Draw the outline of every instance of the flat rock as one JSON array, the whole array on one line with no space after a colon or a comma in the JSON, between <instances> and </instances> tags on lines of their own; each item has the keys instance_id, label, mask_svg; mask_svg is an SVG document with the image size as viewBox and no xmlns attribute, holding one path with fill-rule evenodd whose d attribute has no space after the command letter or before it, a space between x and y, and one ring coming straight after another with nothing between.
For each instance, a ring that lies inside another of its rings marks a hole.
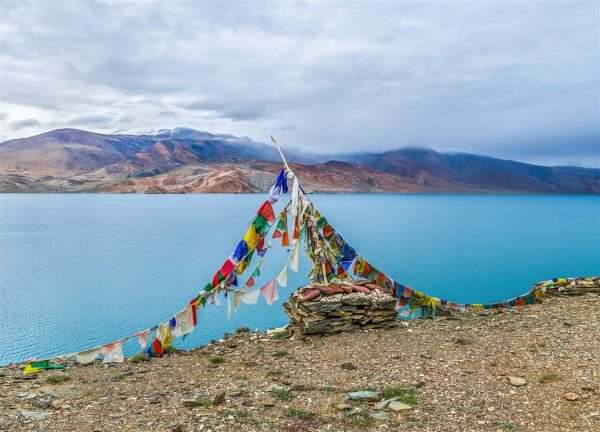
<instances>
[{"instance_id":1,"label":"flat rock","mask_svg":"<svg viewBox=\"0 0 600 432\"><path fill-rule=\"evenodd\" d=\"M379 399L379 393L377 392L366 390L362 390L364 391L349 392L348 395L348 399L353 400L359 400L374 401L378 399Z\"/></svg>"},{"instance_id":2,"label":"flat rock","mask_svg":"<svg viewBox=\"0 0 600 432\"><path fill-rule=\"evenodd\" d=\"M392 415L388 412L380 411L378 412L370 413L369 416L370 417L377 420L388 420L391 416Z\"/></svg>"},{"instance_id":3,"label":"flat rock","mask_svg":"<svg viewBox=\"0 0 600 432\"><path fill-rule=\"evenodd\" d=\"M413 409L413 407L407 404L398 401L392 400L394 401L390 401L387 407L387 409L388 409L395 412L399 412L411 410Z\"/></svg>"},{"instance_id":4,"label":"flat rock","mask_svg":"<svg viewBox=\"0 0 600 432\"><path fill-rule=\"evenodd\" d=\"M524 379L519 377L509 376L509 380L512 386L523 386L527 384L527 381Z\"/></svg>"},{"instance_id":5,"label":"flat rock","mask_svg":"<svg viewBox=\"0 0 600 432\"><path fill-rule=\"evenodd\" d=\"M51 412L35 411L21 410L20 413L25 419L41 420L51 415L52 414Z\"/></svg>"}]
</instances>

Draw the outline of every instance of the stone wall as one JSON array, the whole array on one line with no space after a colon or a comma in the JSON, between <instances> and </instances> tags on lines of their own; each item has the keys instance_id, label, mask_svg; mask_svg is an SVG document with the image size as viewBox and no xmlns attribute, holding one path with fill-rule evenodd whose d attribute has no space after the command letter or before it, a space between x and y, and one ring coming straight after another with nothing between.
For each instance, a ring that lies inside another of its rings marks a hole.
<instances>
[{"instance_id":1,"label":"stone wall","mask_svg":"<svg viewBox=\"0 0 600 432\"><path fill-rule=\"evenodd\" d=\"M534 285L534 288L540 287L546 284L547 288L546 294L551 295L555 294L562 295L582 295L588 293L600 294L600 277L592 277L588 278L581 278L555 279L551 281L543 282Z\"/></svg>"},{"instance_id":2,"label":"stone wall","mask_svg":"<svg viewBox=\"0 0 600 432\"><path fill-rule=\"evenodd\" d=\"M292 334L327 334L345 331L374 328L389 327L396 325L395 299L374 284L358 285L331 284L327 286L321 285L304 287L293 293L284 305L284 309L290 320L290 330Z\"/></svg>"}]
</instances>

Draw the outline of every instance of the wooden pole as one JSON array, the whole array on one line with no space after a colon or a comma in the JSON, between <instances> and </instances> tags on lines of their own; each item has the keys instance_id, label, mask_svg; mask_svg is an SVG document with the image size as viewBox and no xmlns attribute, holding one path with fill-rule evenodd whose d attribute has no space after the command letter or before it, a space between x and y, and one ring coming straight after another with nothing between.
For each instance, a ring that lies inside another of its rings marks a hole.
<instances>
[{"instance_id":1,"label":"wooden pole","mask_svg":"<svg viewBox=\"0 0 600 432\"><path fill-rule=\"evenodd\" d=\"M279 145L277 140L271 135L270 137L272 141L276 147L283 161L285 167L288 171L293 173L288 164ZM322 269L324 281L322 282L326 285L328 285L325 262L322 262ZM305 195L304 190L303 190L300 185L300 188ZM324 244L321 244L321 247L324 248ZM325 258L326 260L326 256L325 254ZM299 241L299 239L296 240Z\"/></svg>"},{"instance_id":2,"label":"wooden pole","mask_svg":"<svg viewBox=\"0 0 600 432\"><path fill-rule=\"evenodd\" d=\"M291 170L288 165L286 160L280 147L277 140L271 135L271 139L272 141L275 145L282 159L287 170L291 172Z\"/></svg>"}]
</instances>

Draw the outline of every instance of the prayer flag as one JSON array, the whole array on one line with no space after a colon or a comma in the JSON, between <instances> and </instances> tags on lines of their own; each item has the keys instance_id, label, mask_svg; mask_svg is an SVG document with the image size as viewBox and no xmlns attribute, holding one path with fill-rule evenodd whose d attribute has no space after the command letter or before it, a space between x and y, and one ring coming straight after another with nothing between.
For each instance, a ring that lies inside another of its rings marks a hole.
<instances>
[{"instance_id":1,"label":"prayer flag","mask_svg":"<svg viewBox=\"0 0 600 432\"><path fill-rule=\"evenodd\" d=\"M97 348L85 351L76 354L76 361L79 363L84 364L88 364L94 362L99 355L101 350Z\"/></svg>"},{"instance_id":2,"label":"prayer flag","mask_svg":"<svg viewBox=\"0 0 600 432\"><path fill-rule=\"evenodd\" d=\"M288 265L287 262L276 278L278 283L281 287L286 287L287 285L288 271Z\"/></svg>"},{"instance_id":3,"label":"prayer flag","mask_svg":"<svg viewBox=\"0 0 600 432\"><path fill-rule=\"evenodd\" d=\"M116 342L110 345L111 348L104 352L104 356L103 363L119 363L124 361L124 357L122 347L122 342Z\"/></svg>"},{"instance_id":4,"label":"prayer flag","mask_svg":"<svg viewBox=\"0 0 600 432\"><path fill-rule=\"evenodd\" d=\"M279 296L276 284L275 285L275 280L272 280L262 287L260 289L268 305L272 305L273 303L279 299Z\"/></svg>"},{"instance_id":5,"label":"prayer flag","mask_svg":"<svg viewBox=\"0 0 600 432\"><path fill-rule=\"evenodd\" d=\"M194 322L193 305L188 305L184 310L175 315L176 324L173 330L173 335L177 337L181 337L186 335L193 331L195 326Z\"/></svg>"},{"instance_id":6,"label":"prayer flag","mask_svg":"<svg viewBox=\"0 0 600 432\"><path fill-rule=\"evenodd\" d=\"M258 210L258 214L263 216L267 221L271 223L275 220L275 217L273 209L271 204L267 199Z\"/></svg>"},{"instance_id":7,"label":"prayer flag","mask_svg":"<svg viewBox=\"0 0 600 432\"><path fill-rule=\"evenodd\" d=\"M254 249L255 246L259 239L259 236L254 225L251 225L247 231L243 239L247 244L249 248L250 249Z\"/></svg>"},{"instance_id":8,"label":"prayer flag","mask_svg":"<svg viewBox=\"0 0 600 432\"><path fill-rule=\"evenodd\" d=\"M251 305L256 303L258 299L258 297L261 291L257 289L258 290L250 291L244 291L240 292L242 293L241 301L246 304L250 304Z\"/></svg>"},{"instance_id":9,"label":"prayer flag","mask_svg":"<svg viewBox=\"0 0 600 432\"><path fill-rule=\"evenodd\" d=\"M297 272L298 271L299 259L298 253L299 249L299 245L300 241L296 240L292 249L292 251L289 258L289 264L290 268L293 272Z\"/></svg>"}]
</instances>

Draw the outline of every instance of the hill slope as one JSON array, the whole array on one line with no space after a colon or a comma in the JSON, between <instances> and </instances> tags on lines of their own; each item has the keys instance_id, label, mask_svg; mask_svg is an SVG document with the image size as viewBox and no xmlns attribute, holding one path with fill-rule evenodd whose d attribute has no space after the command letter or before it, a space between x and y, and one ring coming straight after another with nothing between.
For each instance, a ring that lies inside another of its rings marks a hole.
<instances>
[{"instance_id":1,"label":"hill slope","mask_svg":"<svg viewBox=\"0 0 600 432\"><path fill-rule=\"evenodd\" d=\"M32 137L0 142L0 192L80 192L177 193L258 192L267 190L281 164L278 153L273 146L230 135L208 133L185 128L178 128L145 135L108 135L73 129L60 129ZM389 192L514 193L570 193L593 194L600 193L600 170L569 167L546 167L470 154L443 154L431 150L410 148L380 153L367 153L335 156L328 161L318 156L307 156L286 152L289 162L296 162L294 169L300 177L306 190L314 192L355 192L366 193Z\"/></svg>"}]
</instances>

